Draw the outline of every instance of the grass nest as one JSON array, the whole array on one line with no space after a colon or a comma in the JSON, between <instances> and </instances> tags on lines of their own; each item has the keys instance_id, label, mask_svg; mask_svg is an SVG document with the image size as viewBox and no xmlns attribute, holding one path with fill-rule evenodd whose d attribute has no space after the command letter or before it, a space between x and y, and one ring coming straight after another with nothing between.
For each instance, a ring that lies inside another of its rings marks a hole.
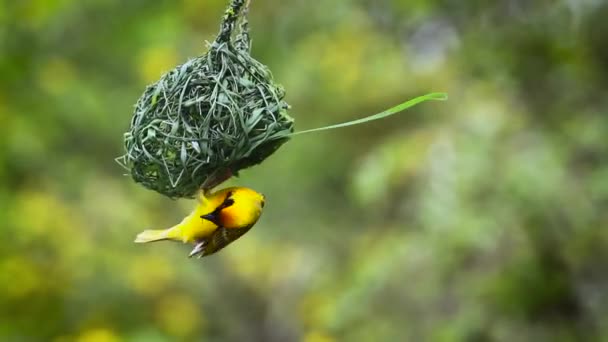
<instances>
[{"instance_id":1,"label":"grass nest","mask_svg":"<svg viewBox=\"0 0 608 342\"><path fill-rule=\"evenodd\" d=\"M137 183L171 198L193 197L203 185L211 187L241 170L260 163L274 152L289 139L294 130L293 119L286 114L289 106L284 100L285 90L274 82L270 70L250 55L251 46L247 18L248 0L232 0L223 17L220 33L204 55L194 58L166 73L155 83L148 86L136 105L129 131L125 135L125 154L118 159Z\"/></svg>"}]
</instances>

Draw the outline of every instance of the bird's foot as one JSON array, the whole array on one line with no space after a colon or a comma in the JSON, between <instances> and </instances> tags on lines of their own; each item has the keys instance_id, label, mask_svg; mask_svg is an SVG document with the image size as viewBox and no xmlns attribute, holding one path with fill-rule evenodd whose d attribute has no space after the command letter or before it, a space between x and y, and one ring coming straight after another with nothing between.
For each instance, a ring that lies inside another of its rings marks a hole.
<instances>
[{"instance_id":1,"label":"bird's foot","mask_svg":"<svg viewBox=\"0 0 608 342\"><path fill-rule=\"evenodd\" d=\"M202 241L197 243L192 251L190 252L189 257L192 257L198 254L198 258L201 258L203 255L205 251L205 248L207 244L207 241L205 240Z\"/></svg>"},{"instance_id":2,"label":"bird's foot","mask_svg":"<svg viewBox=\"0 0 608 342\"><path fill-rule=\"evenodd\" d=\"M206 193L230 178L236 175L228 168L221 168L216 170L210 175L206 179L201 186L201 190Z\"/></svg>"}]
</instances>

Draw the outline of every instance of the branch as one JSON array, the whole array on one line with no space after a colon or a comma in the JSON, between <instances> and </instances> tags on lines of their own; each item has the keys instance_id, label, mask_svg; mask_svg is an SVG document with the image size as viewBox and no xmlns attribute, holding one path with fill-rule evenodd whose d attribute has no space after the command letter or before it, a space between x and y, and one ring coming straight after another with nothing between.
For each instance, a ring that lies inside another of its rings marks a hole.
<instances>
[{"instance_id":1,"label":"branch","mask_svg":"<svg viewBox=\"0 0 608 342\"><path fill-rule=\"evenodd\" d=\"M229 6L226 10L220 26L220 31L213 45L219 45L223 43L229 43L235 24L239 17L239 14L246 2L249 3L249 1L243 0L232 0Z\"/></svg>"}]
</instances>

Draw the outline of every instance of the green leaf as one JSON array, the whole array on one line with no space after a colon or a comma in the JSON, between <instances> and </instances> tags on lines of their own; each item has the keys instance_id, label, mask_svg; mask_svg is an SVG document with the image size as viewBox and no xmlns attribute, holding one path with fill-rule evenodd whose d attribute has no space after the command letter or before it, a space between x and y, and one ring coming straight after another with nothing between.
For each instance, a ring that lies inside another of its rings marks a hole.
<instances>
[{"instance_id":1,"label":"green leaf","mask_svg":"<svg viewBox=\"0 0 608 342\"><path fill-rule=\"evenodd\" d=\"M439 100L443 101L448 99L447 93L430 93L425 95L414 98L384 111L367 117L343 123L323 127L306 130L292 133L291 135L296 135L315 132L339 128L356 125L384 118L400 112L422 102L430 100Z\"/></svg>"}]
</instances>

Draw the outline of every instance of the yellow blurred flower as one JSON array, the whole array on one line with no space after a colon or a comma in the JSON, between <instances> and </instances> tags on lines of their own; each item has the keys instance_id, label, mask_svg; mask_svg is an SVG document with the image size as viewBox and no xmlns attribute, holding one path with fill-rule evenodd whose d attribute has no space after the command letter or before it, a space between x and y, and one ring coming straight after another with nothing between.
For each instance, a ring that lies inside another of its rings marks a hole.
<instances>
[{"instance_id":1,"label":"yellow blurred flower","mask_svg":"<svg viewBox=\"0 0 608 342\"><path fill-rule=\"evenodd\" d=\"M121 339L111 330L103 328L96 328L94 329L88 330L82 333L76 340L78 342L119 342Z\"/></svg>"},{"instance_id":2,"label":"yellow blurred flower","mask_svg":"<svg viewBox=\"0 0 608 342\"><path fill-rule=\"evenodd\" d=\"M335 313L335 302L333 293L329 292L318 293L314 293L303 298L299 306L299 314L302 318L303 322L309 327L328 327L332 318Z\"/></svg>"},{"instance_id":3,"label":"yellow blurred flower","mask_svg":"<svg viewBox=\"0 0 608 342\"><path fill-rule=\"evenodd\" d=\"M326 333L321 331L315 330L306 334L303 339L304 342L331 342L335 341L335 339Z\"/></svg>"},{"instance_id":4,"label":"yellow blurred flower","mask_svg":"<svg viewBox=\"0 0 608 342\"><path fill-rule=\"evenodd\" d=\"M8 297L21 298L28 296L39 288L42 283L39 274L41 274L37 268L27 260L19 256L15 256L6 259L0 262L0 292L7 294Z\"/></svg>"},{"instance_id":5,"label":"yellow blurred flower","mask_svg":"<svg viewBox=\"0 0 608 342\"><path fill-rule=\"evenodd\" d=\"M202 329L204 325L203 316L192 298L185 295L177 294L172 294L162 298L157 307L156 316L158 322L170 335L182 338L190 337L196 332Z\"/></svg>"},{"instance_id":6,"label":"yellow blurred flower","mask_svg":"<svg viewBox=\"0 0 608 342\"><path fill-rule=\"evenodd\" d=\"M141 294L151 296L155 295L161 292L166 288L168 283L174 278L174 273L171 266L167 260L161 257L152 255L135 257L130 265L130 270L127 275L130 286L136 291Z\"/></svg>"},{"instance_id":7,"label":"yellow blurred flower","mask_svg":"<svg viewBox=\"0 0 608 342\"><path fill-rule=\"evenodd\" d=\"M300 41L295 47L297 59L290 64L300 65L294 73L294 79L289 81L294 86L289 89L293 89L298 85L308 85L298 78L302 69L321 80L321 85L326 96L333 97L338 96L346 99L351 98L353 94L365 93L365 98L369 101L386 98L388 89L406 88L406 82L403 75L407 75L403 61L404 57L403 52L396 48L396 43L375 30L367 14L358 10L353 10L338 23L333 31L324 30L312 33Z\"/></svg>"},{"instance_id":8,"label":"yellow blurred flower","mask_svg":"<svg viewBox=\"0 0 608 342\"><path fill-rule=\"evenodd\" d=\"M21 233L17 236L25 241L44 237L45 241L49 244L60 246L65 244L65 239L68 235L73 243L82 236L82 222L79 220L80 216L69 203L64 200L53 193L36 190L24 190L15 196L14 205L14 209L10 214L10 221L15 224L15 229Z\"/></svg>"}]
</instances>

